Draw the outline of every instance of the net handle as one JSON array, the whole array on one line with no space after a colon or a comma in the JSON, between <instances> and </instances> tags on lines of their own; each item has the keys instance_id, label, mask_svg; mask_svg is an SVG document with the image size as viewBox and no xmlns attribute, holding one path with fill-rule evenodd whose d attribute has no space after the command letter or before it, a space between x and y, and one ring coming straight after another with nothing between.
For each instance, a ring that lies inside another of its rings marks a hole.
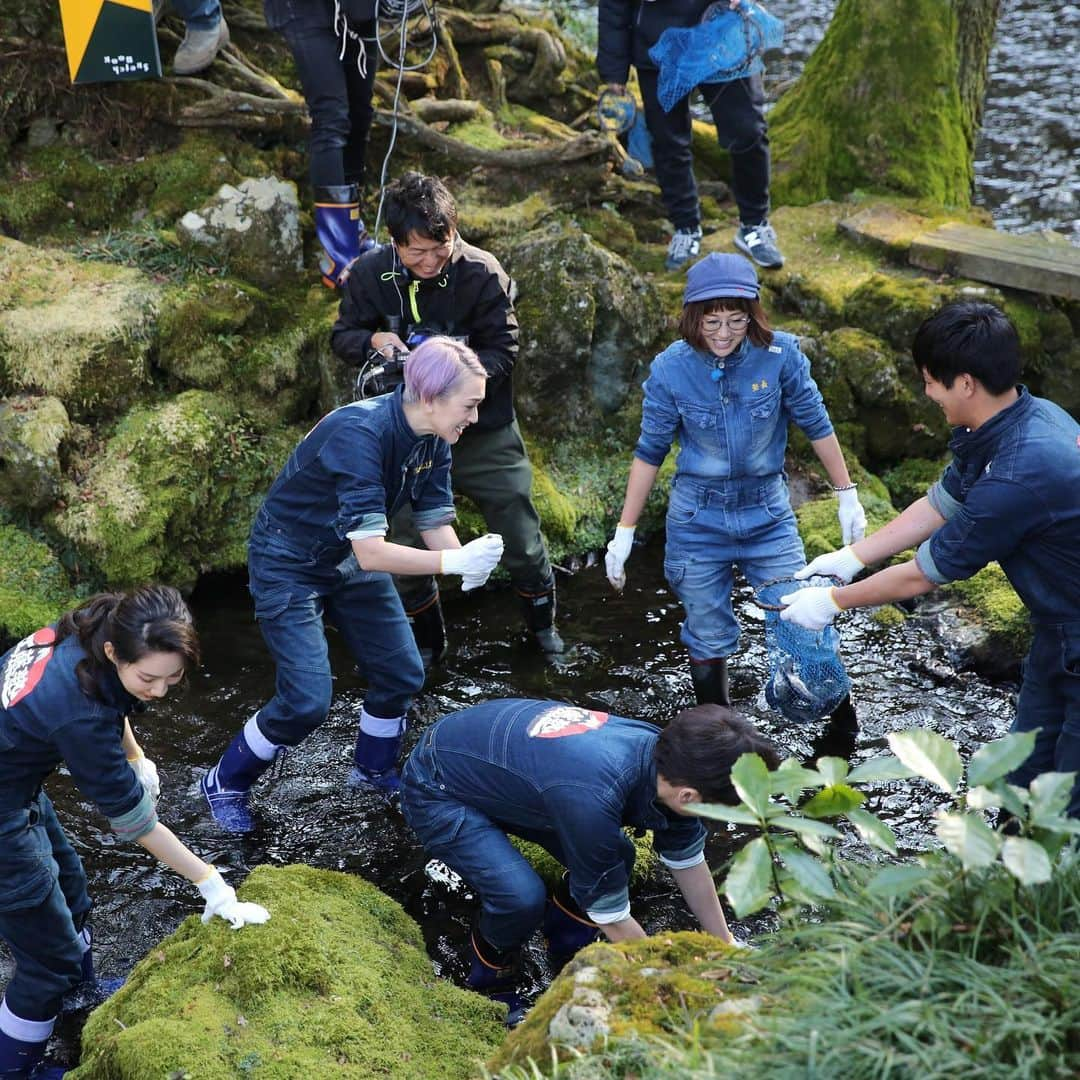
<instances>
[{"instance_id":1,"label":"net handle","mask_svg":"<svg viewBox=\"0 0 1080 1080\"><path fill-rule=\"evenodd\" d=\"M802 580L791 576L777 578L764 582L755 589L751 601L758 607L766 611L783 611L787 605L777 603L773 604L762 601L758 597L758 590L762 590L774 585L789 583L795 584L797 588ZM824 574L815 574L814 577L824 578L833 582L835 587L842 587L845 583L839 576Z\"/></svg>"},{"instance_id":2,"label":"net handle","mask_svg":"<svg viewBox=\"0 0 1080 1080\"><path fill-rule=\"evenodd\" d=\"M621 135L627 133L633 125L637 106L632 96L627 92L620 93L610 88L603 89L597 100L597 120L600 130L610 134ZM605 108L616 108L623 105L624 116L613 123L607 118L612 114L605 112Z\"/></svg>"}]
</instances>

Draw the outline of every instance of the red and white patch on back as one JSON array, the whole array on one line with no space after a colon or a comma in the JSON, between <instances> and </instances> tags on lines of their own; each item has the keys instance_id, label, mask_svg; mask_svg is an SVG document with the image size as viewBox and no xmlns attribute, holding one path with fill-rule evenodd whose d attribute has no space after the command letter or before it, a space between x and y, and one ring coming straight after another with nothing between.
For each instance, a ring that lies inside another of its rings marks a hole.
<instances>
[{"instance_id":1,"label":"red and white patch on back","mask_svg":"<svg viewBox=\"0 0 1080 1080\"><path fill-rule=\"evenodd\" d=\"M0 690L0 704L4 708L11 708L30 694L42 678L46 666L54 652L55 630L51 627L45 627L19 642L11 651L4 668Z\"/></svg>"},{"instance_id":2,"label":"red and white patch on back","mask_svg":"<svg viewBox=\"0 0 1080 1080\"><path fill-rule=\"evenodd\" d=\"M597 729L607 722L609 714L567 705L557 705L546 710L533 719L528 729L528 735L532 738L557 738L576 735Z\"/></svg>"}]
</instances>

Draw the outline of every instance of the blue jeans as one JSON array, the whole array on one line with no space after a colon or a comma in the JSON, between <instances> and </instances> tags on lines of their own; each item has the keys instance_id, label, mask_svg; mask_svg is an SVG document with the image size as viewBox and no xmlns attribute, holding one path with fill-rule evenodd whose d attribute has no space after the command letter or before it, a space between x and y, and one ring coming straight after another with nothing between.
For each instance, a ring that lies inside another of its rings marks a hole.
<instances>
[{"instance_id":1,"label":"blue jeans","mask_svg":"<svg viewBox=\"0 0 1080 1080\"><path fill-rule=\"evenodd\" d=\"M338 566L324 566L300 559L274 538L252 539L249 551L249 583L261 632L276 665L275 697L258 712L258 726L269 741L280 746L295 746L326 720L331 702L332 677L323 622L324 616L334 623L368 685L364 708L373 716L389 718L404 716L425 678L422 663L403 609L388 573L362 571L352 554Z\"/></svg>"},{"instance_id":2,"label":"blue jeans","mask_svg":"<svg viewBox=\"0 0 1080 1080\"><path fill-rule=\"evenodd\" d=\"M221 18L221 11L220 0L172 0L173 7L183 20L188 29L199 31L215 29Z\"/></svg>"},{"instance_id":3,"label":"blue jeans","mask_svg":"<svg viewBox=\"0 0 1080 1080\"><path fill-rule=\"evenodd\" d=\"M402 770L401 810L429 856L439 859L459 875L478 896L482 910L476 926L483 938L500 951L515 950L524 944L543 920L547 891L543 881L507 837L507 829L478 810L441 791L434 754L424 736ZM514 827L514 834L540 845L565 867L567 861L554 832Z\"/></svg>"},{"instance_id":4,"label":"blue jeans","mask_svg":"<svg viewBox=\"0 0 1080 1080\"><path fill-rule=\"evenodd\" d=\"M1024 732L1039 729L1032 755L1009 775L1010 782L1025 787L1043 772L1078 772L1067 814L1080 819L1080 621L1056 624L1035 624L1032 645L1024 663L1023 677L1012 732Z\"/></svg>"},{"instance_id":5,"label":"blue jeans","mask_svg":"<svg viewBox=\"0 0 1080 1080\"><path fill-rule=\"evenodd\" d=\"M805 565L805 555L782 475L760 478L747 478L703 484L677 476L669 501L664 569L666 578L686 611L680 637L695 662L730 656L737 647L740 631L731 603L734 568L736 564L753 586L790 575Z\"/></svg>"},{"instance_id":6,"label":"blue jeans","mask_svg":"<svg viewBox=\"0 0 1080 1080\"><path fill-rule=\"evenodd\" d=\"M82 945L78 936L91 906L82 863L61 828L49 798L41 791L29 806L0 815L0 934L15 958L15 973L4 993L9 1009L25 1020L48 1021L60 1012L62 996L81 982Z\"/></svg>"},{"instance_id":7,"label":"blue jeans","mask_svg":"<svg viewBox=\"0 0 1080 1080\"><path fill-rule=\"evenodd\" d=\"M309 142L309 174L313 186L330 186L363 181L367 140L373 116L372 97L376 70L379 60L374 21L350 23L350 28L364 39L365 75L360 72L360 43L350 37L346 42L345 56L341 57L341 41L334 29L334 0L269 0L266 5L268 25L282 32L293 56L311 119Z\"/></svg>"}]
</instances>

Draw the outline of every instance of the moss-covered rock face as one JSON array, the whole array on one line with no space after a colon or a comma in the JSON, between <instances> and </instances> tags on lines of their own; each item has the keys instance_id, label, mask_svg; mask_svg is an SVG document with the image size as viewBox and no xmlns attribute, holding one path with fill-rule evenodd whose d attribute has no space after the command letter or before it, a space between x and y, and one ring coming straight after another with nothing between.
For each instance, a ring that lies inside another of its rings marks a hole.
<instances>
[{"instance_id":1,"label":"moss-covered rock face","mask_svg":"<svg viewBox=\"0 0 1080 1080\"><path fill-rule=\"evenodd\" d=\"M577 425L595 425L596 421L616 411L628 397L639 359L653 345L664 326L660 302L651 286L623 259L599 245L574 226L556 226L528 233L514 247L507 265L519 285L517 309L522 330L521 349L515 375L517 401L526 422L564 429Z\"/></svg>"},{"instance_id":2,"label":"moss-covered rock face","mask_svg":"<svg viewBox=\"0 0 1080 1080\"><path fill-rule=\"evenodd\" d=\"M247 530L260 498L301 433L285 428L259 438L226 397L192 389L162 404L131 410L90 463L85 483L67 493L66 506L55 515L53 524L64 537L93 558L106 580L119 586L155 580L193 585L200 572L244 566Z\"/></svg>"},{"instance_id":3,"label":"moss-covered rock face","mask_svg":"<svg viewBox=\"0 0 1080 1080\"><path fill-rule=\"evenodd\" d=\"M925 495L929 489L940 477L951 457L946 456L936 460L929 460L916 458L903 461L893 468L886 471L882 477L895 505L901 510Z\"/></svg>"},{"instance_id":4,"label":"moss-covered rock face","mask_svg":"<svg viewBox=\"0 0 1080 1080\"><path fill-rule=\"evenodd\" d=\"M560 883L566 872L565 867L540 845L511 835L510 840L521 853L549 888L552 891ZM632 888L646 881L656 872L659 865L659 859L655 852L651 832L637 838L627 829L627 834L634 845L636 853L635 863L631 873L630 884Z\"/></svg>"},{"instance_id":5,"label":"moss-covered rock face","mask_svg":"<svg viewBox=\"0 0 1080 1080\"><path fill-rule=\"evenodd\" d=\"M63 567L48 546L11 524L0 524L0 647L6 648L11 641L22 637L51 622L75 604L75 595Z\"/></svg>"},{"instance_id":6,"label":"moss-covered rock face","mask_svg":"<svg viewBox=\"0 0 1080 1080\"><path fill-rule=\"evenodd\" d=\"M12 507L39 508L49 505L59 491L61 480L59 449L71 426L66 409L57 398L15 395L7 399L0 399L0 502Z\"/></svg>"},{"instance_id":7,"label":"moss-covered rock face","mask_svg":"<svg viewBox=\"0 0 1080 1080\"><path fill-rule=\"evenodd\" d=\"M837 513L837 501L834 495L825 495L805 502L796 508L795 513L808 561L824 553L836 550L844 545ZM859 483L859 497L867 516L867 534L876 531L895 517L896 512L889 500L888 492L880 480L860 469L856 461L855 467L850 470L854 479ZM849 456L849 467L853 464Z\"/></svg>"},{"instance_id":8,"label":"moss-covered rock face","mask_svg":"<svg viewBox=\"0 0 1080 1080\"><path fill-rule=\"evenodd\" d=\"M399 1080L466 1080L479 1074L481 1062L503 1037L502 1007L434 976L419 929L398 905L360 878L303 866L257 868L240 889L241 899L261 903L272 912L269 923L234 931L217 918L205 926L193 915L137 965L123 988L91 1016L83 1032L81 1065L68 1075L74 1080L136 1080L185 1076L202 1080L227 1080L247 1076L278 1080L326 1077Z\"/></svg>"},{"instance_id":9,"label":"moss-covered rock face","mask_svg":"<svg viewBox=\"0 0 1080 1080\"><path fill-rule=\"evenodd\" d=\"M962 625L949 625L947 639L964 665L1001 677L1003 673L1016 671L1021 658L1027 650L1031 637L1030 615L998 564L992 562L969 579L952 583L945 587L946 594L961 605Z\"/></svg>"},{"instance_id":10,"label":"moss-covered rock face","mask_svg":"<svg viewBox=\"0 0 1080 1080\"><path fill-rule=\"evenodd\" d=\"M0 238L0 393L31 391L58 397L73 416L112 414L145 390L149 379L149 352L154 339L160 289L139 272L127 268L77 261L55 251L29 247L16 241Z\"/></svg>"},{"instance_id":11,"label":"moss-covered rock face","mask_svg":"<svg viewBox=\"0 0 1080 1080\"><path fill-rule=\"evenodd\" d=\"M589 1050L608 1037L616 1039L665 1034L669 1017L705 1013L703 1022L735 1036L760 1006L751 983L740 981L732 961L739 951L703 933L681 932L618 944L598 943L580 952L566 967L487 1065L492 1073L511 1064L532 1063L545 1076L552 1068L552 1053L565 1060L576 1050Z\"/></svg>"}]
</instances>

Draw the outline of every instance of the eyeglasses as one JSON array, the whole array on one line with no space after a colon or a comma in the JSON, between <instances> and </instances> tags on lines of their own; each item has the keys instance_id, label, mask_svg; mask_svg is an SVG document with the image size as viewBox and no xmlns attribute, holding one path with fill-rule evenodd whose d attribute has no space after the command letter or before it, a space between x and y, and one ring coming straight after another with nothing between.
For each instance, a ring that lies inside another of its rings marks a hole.
<instances>
[{"instance_id":1,"label":"eyeglasses","mask_svg":"<svg viewBox=\"0 0 1080 1080\"><path fill-rule=\"evenodd\" d=\"M708 317L703 318L701 324L702 332L706 334L715 334L726 328L735 334L746 330L751 320L748 315L742 315L734 315L727 319Z\"/></svg>"}]
</instances>

